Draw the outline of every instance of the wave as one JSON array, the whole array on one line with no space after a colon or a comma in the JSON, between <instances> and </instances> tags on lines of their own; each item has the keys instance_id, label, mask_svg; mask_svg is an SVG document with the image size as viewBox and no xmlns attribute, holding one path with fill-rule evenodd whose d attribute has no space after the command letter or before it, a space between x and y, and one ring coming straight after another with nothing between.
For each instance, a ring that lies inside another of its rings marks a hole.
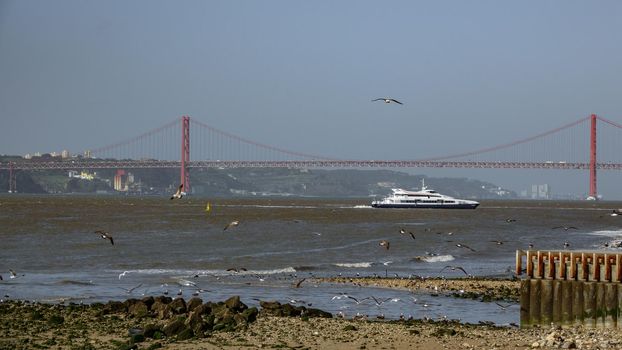
<instances>
[{"instance_id":1,"label":"wave","mask_svg":"<svg viewBox=\"0 0 622 350\"><path fill-rule=\"evenodd\" d=\"M62 280L57 282L54 284L61 285L75 285L82 286L89 285L93 285L93 282L91 281L85 281L67 280Z\"/></svg>"},{"instance_id":2,"label":"wave","mask_svg":"<svg viewBox=\"0 0 622 350\"><path fill-rule=\"evenodd\" d=\"M586 234L590 235L601 236L611 237L618 238L621 236L622 236L622 230L600 230L602 231L587 232Z\"/></svg>"},{"instance_id":3,"label":"wave","mask_svg":"<svg viewBox=\"0 0 622 350\"><path fill-rule=\"evenodd\" d=\"M373 208L369 205L356 205L351 208L358 209L364 209ZM348 207L343 207L346 208Z\"/></svg>"},{"instance_id":4,"label":"wave","mask_svg":"<svg viewBox=\"0 0 622 350\"><path fill-rule=\"evenodd\" d=\"M418 256L412 259L415 261L418 261L431 263L438 262L445 262L455 260L455 258L451 255L438 255L434 256Z\"/></svg>"},{"instance_id":5,"label":"wave","mask_svg":"<svg viewBox=\"0 0 622 350\"><path fill-rule=\"evenodd\" d=\"M371 262L359 262L357 263L334 263L333 265L340 267L351 268L367 268L371 267L373 263Z\"/></svg>"}]
</instances>

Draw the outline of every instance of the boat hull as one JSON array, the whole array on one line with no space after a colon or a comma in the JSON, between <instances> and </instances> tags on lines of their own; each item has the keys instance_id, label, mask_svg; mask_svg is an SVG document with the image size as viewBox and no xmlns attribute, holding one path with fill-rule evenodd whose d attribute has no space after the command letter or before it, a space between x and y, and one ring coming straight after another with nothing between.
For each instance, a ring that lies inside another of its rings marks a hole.
<instances>
[{"instance_id":1,"label":"boat hull","mask_svg":"<svg viewBox=\"0 0 622 350\"><path fill-rule=\"evenodd\" d=\"M433 204L409 204L387 203L372 203L372 207L377 208L392 208L425 209L475 209L480 203L474 204L452 204L454 205L440 204L435 205Z\"/></svg>"}]
</instances>

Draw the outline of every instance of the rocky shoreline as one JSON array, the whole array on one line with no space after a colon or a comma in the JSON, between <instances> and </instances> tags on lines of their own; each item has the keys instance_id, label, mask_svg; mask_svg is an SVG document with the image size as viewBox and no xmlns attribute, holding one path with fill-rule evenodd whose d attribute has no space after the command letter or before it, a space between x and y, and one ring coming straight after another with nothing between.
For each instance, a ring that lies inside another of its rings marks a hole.
<instances>
[{"instance_id":1,"label":"rocky shoreline","mask_svg":"<svg viewBox=\"0 0 622 350\"><path fill-rule=\"evenodd\" d=\"M591 329L580 327L565 329L547 327L522 329L515 327L499 327L488 324L463 324L455 321L407 320L387 321L357 317L350 319L339 318L321 310L262 300L259 308L246 306L237 296L218 302L157 296L138 299L81 305L42 304L19 301L7 301L0 303L0 349L159 349L245 349L268 348L318 349L476 349L574 348L585 349L622 349L622 332L615 329ZM425 290L438 293L455 293L496 300L507 300L517 293L517 281L508 281L472 279L450 280L436 279L415 282L398 279L363 279L338 278L322 280L328 283L358 283L380 287Z\"/></svg>"}]
</instances>

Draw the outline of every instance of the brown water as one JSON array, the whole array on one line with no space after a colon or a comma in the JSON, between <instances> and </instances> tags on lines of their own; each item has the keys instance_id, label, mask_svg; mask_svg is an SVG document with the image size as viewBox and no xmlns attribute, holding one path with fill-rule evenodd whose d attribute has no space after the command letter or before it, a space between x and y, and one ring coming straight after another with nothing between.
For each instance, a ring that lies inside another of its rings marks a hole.
<instances>
[{"instance_id":1,"label":"brown water","mask_svg":"<svg viewBox=\"0 0 622 350\"><path fill-rule=\"evenodd\" d=\"M4 279L0 284L0 297L15 299L33 299L54 302L63 300L88 302L167 293L173 297L180 289L186 298L200 288L210 291L199 293L203 299L220 300L232 295L241 295L244 302L252 305L256 299L303 302L330 311L381 313L394 318L406 310L417 316L435 317L441 315L472 321L485 320L500 323L517 322L519 312L500 313L496 305L445 298L438 300L426 295L416 296L419 300L431 299L434 306L421 309L409 293L365 288L309 284L304 288L291 288L291 284L309 276L370 275L409 277L434 276L461 277L462 271L442 269L448 265L461 265L470 275L510 277L516 249L526 249L531 242L539 249L562 249L565 241L574 249L601 249L604 243L622 238L621 217L610 217L611 209L622 207L621 203L607 202L510 201L484 201L476 210L402 209L372 209L365 200L339 199L210 199L189 197L176 201L161 197L73 196L48 196L6 195L0 197L0 274ZM340 299L332 299L341 292L362 298L371 295L401 299L381 305L351 305ZM96 229L109 231L114 238L114 246L95 233ZM225 224L238 219L241 224L224 231ZM20 277L11 280L7 269L14 269ZM379 240L389 240L390 250L379 246ZM415 239L399 233L400 228L414 233ZM574 226L578 229L551 229L556 226ZM140 284L131 294L125 291ZM209 200L211 212L204 211ZM234 267L240 272L226 271ZM505 242L499 246L493 240Z\"/></svg>"}]
</instances>

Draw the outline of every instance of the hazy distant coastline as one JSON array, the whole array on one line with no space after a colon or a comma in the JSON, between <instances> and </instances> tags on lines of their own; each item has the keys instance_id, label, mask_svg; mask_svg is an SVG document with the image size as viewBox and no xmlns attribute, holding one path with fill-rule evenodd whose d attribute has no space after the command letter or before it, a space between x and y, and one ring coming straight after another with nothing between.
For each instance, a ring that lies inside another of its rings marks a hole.
<instances>
[{"instance_id":1,"label":"hazy distant coastline","mask_svg":"<svg viewBox=\"0 0 622 350\"><path fill-rule=\"evenodd\" d=\"M425 178L426 185L448 195L463 198L496 199L507 199L518 198L516 193L491 183L465 178L437 178L389 170L362 170L346 169L342 170L265 168L205 169L191 169L192 194L225 197L271 196L324 197L379 197L388 194L391 188L415 189L421 187L421 179ZM68 171L53 170L47 171L22 171L17 173L17 185L18 193L60 194L73 193L128 194L139 195L160 195L169 194L179 183L179 171L175 169L127 169L122 190L114 190L115 170L103 169L95 172L74 172L71 178ZM0 172L0 188L8 189L8 175Z\"/></svg>"}]
</instances>

